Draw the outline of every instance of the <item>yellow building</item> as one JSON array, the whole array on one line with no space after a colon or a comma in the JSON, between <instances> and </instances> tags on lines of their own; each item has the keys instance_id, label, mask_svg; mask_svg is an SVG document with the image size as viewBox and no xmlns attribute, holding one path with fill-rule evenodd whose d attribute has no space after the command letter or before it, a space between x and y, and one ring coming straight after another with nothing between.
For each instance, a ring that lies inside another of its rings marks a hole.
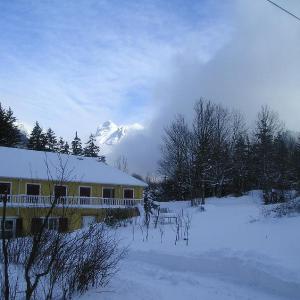
<instances>
[{"instance_id":1,"label":"yellow building","mask_svg":"<svg viewBox=\"0 0 300 300\"><path fill-rule=\"evenodd\" d=\"M7 202L5 229L5 234L12 237L33 232L51 208L51 216L48 221L47 228L63 231L74 230L103 219L114 209L123 209L129 215L134 215L138 213L137 207L143 203L143 190L147 185L143 182L117 169L107 165L96 158L91 158L48 152L37 151L14 148L0 147L0 201L1 218L3 214L3 201L6 196Z\"/></svg>"}]
</instances>

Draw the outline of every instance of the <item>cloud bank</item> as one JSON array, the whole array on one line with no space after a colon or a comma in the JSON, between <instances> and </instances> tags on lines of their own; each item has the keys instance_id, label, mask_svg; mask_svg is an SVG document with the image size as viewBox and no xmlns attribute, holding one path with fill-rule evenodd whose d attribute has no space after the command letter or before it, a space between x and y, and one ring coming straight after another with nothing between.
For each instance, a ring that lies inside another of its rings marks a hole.
<instances>
[{"instance_id":1,"label":"cloud bank","mask_svg":"<svg viewBox=\"0 0 300 300\"><path fill-rule=\"evenodd\" d=\"M163 127L167 125L176 113L183 113L191 122L193 103L201 97L214 101L239 110L246 116L249 126L251 126L260 107L266 104L279 113L287 128L299 131L300 127L299 113L300 109L300 62L299 58L300 48L300 23L264 1L254 0L252 1L238 1L232 2L232 12L229 16L232 26L231 38L207 61L199 60L197 53L201 48L195 42L192 47L174 55L168 71L168 77L156 85L152 91L155 106L158 113L143 136L137 135L125 141L116 149L116 153L125 153L128 157L129 165L134 170L144 174L148 172L155 172L160 153L159 148ZM296 1L290 1L290 8L296 13L300 14L300 4Z\"/></svg>"},{"instance_id":2,"label":"cloud bank","mask_svg":"<svg viewBox=\"0 0 300 300\"><path fill-rule=\"evenodd\" d=\"M121 154L127 156L130 170L139 173L155 172L163 129L177 113L183 113L191 122L193 105L196 100L203 97L239 110L245 114L250 126L261 105L267 104L279 112L287 127L293 130L299 130L300 92L299 86L300 82L300 25L297 21L265 1L260 0L242 1L238 0L224 1L209 0L193 1L174 0L166 1L119 1L111 0L41 1L0 1L0 101L6 106L10 105L19 119L29 125L38 119L44 127L52 127L56 133L70 140L77 129L82 138L86 137L106 120L112 120L118 124L142 123L146 130L128 136L115 150L108 160L113 160ZM298 0L282 1L276 1L300 16L300 5Z\"/></svg>"}]
</instances>

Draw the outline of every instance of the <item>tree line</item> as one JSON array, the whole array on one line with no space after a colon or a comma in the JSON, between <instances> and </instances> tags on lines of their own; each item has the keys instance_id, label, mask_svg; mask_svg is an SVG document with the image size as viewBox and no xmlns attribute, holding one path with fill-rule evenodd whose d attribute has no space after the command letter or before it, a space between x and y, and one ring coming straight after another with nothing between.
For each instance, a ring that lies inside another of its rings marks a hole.
<instances>
[{"instance_id":1,"label":"tree line","mask_svg":"<svg viewBox=\"0 0 300 300\"><path fill-rule=\"evenodd\" d=\"M238 112L233 112L223 106L200 98L195 104L192 124L190 126L183 115L178 115L165 130L161 147L161 158L159 162L159 172L163 179L159 186L160 199L179 199L204 198L211 195L220 197L229 194L240 195L252 189L263 189L265 203L285 201L287 191L299 189L300 177L300 139L286 129L276 113L266 106L262 107L258 114L254 128L248 130L244 117Z\"/></svg>"},{"instance_id":2,"label":"tree line","mask_svg":"<svg viewBox=\"0 0 300 300\"><path fill-rule=\"evenodd\" d=\"M71 145L61 137L57 138L55 133L50 127L45 133L38 122L36 122L28 138L18 127L16 123L16 119L11 108L6 109L0 104L0 146L13 147L20 147L32 150L70 154L91 157L98 157L103 161L105 161L105 157L99 154L100 150L100 147L96 145L96 139L92 133L90 136L84 147L76 131L75 136L71 143Z\"/></svg>"}]
</instances>

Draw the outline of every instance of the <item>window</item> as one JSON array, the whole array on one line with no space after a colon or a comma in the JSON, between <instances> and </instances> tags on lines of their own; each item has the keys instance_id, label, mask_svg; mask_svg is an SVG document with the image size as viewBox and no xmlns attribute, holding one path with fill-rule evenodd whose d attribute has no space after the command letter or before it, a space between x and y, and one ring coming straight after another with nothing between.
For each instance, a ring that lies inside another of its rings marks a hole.
<instances>
[{"instance_id":1,"label":"window","mask_svg":"<svg viewBox=\"0 0 300 300\"><path fill-rule=\"evenodd\" d=\"M27 184L27 189L26 194L29 195L36 196L40 195L40 185L38 184Z\"/></svg>"},{"instance_id":2,"label":"window","mask_svg":"<svg viewBox=\"0 0 300 300\"><path fill-rule=\"evenodd\" d=\"M6 219L4 223L4 238L11 238L15 237L16 221L16 219ZM0 235L2 238L2 219L0 219Z\"/></svg>"},{"instance_id":3,"label":"window","mask_svg":"<svg viewBox=\"0 0 300 300\"><path fill-rule=\"evenodd\" d=\"M46 225L48 230L58 230L59 223L59 219L57 218L49 218L48 220L48 224Z\"/></svg>"},{"instance_id":4,"label":"window","mask_svg":"<svg viewBox=\"0 0 300 300\"><path fill-rule=\"evenodd\" d=\"M115 198L115 189L113 188L103 188L103 198Z\"/></svg>"},{"instance_id":5,"label":"window","mask_svg":"<svg viewBox=\"0 0 300 300\"><path fill-rule=\"evenodd\" d=\"M11 183L1 182L0 183L0 195L6 194L10 194L11 192Z\"/></svg>"},{"instance_id":6,"label":"window","mask_svg":"<svg viewBox=\"0 0 300 300\"><path fill-rule=\"evenodd\" d=\"M50 230L52 230L62 232L67 232L68 230L68 219L64 217L50 217L46 220L44 217L40 218L38 217L34 217L36 218L32 218L31 225L31 231L33 234L37 234L40 230L43 225L43 222L45 222L45 229Z\"/></svg>"},{"instance_id":7,"label":"window","mask_svg":"<svg viewBox=\"0 0 300 300\"><path fill-rule=\"evenodd\" d=\"M80 187L80 197L91 197L91 188L89 187Z\"/></svg>"},{"instance_id":8,"label":"window","mask_svg":"<svg viewBox=\"0 0 300 300\"><path fill-rule=\"evenodd\" d=\"M123 191L123 195L125 199L133 199L134 197L134 190L132 189L124 189Z\"/></svg>"},{"instance_id":9,"label":"window","mask_svg":"<svg viewBox=\"0 0 300 300\"><path fill-rule=\"evenodd\" d=\"M56 199L60 197L66 197L67 195L67 188L66 186L56 185L55 184L54 191L55 197Z\"/></svg>"},{"instance_id":10,"label":"window","mask_svg":"<svg viewBox=\"0 0 300 300\"><path fill-rule=\"evenodd\" d=\"M48 218L48 223L47 221L46 228L49 230L55 230L57 231L59 227L59 218Z\"/></svg>"}]
</instances>

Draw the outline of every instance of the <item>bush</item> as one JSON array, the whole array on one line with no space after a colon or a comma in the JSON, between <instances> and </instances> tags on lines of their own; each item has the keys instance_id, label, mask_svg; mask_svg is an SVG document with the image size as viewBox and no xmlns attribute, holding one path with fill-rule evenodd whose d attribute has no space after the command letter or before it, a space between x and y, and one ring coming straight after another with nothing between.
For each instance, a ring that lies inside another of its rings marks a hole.
<instances>
[{"instance_id":1,"label":"bush","mask_svg":"<svg viewBox=\"0 0 300 300\"><path fill-rule=\"evenodd\" d=\"M115 209L110 209L106 210L106 215L104 221L106 225L114 227L119 226L126 226L129 220L130 219L136 216L140 216L139 211L137 208L113 208Z\"/></svg>"},{"instance_id":2,"label":"bush","mask_svg":"<svg viewBox=\"0 0 300 300\"><path fill-rule=\"evenodd\" d=\"M269 205L267 204L283 203L289 201L293 199L293 191L287 190L274 190L274 189L270 191L264 191L263 194L263 198L264 204Z\"/></svg>"},{"instance_id":3,"label":"bush","mask_svg":"<svg viewBox=\"0 0 300 300\"><path fill-rule=\"evenodd\" d=\"M300 213L300 198L297 198L293 199L283 203L273 205L270 207L264 207L263 211L263 215L266 216L282 217L285 216L295 214L295 213L298 214Z\"/></svg>"},{"instance_id":4,"label":"bush","mask_svg":"<svg viewBox=\"0 0 300 300\"><path fill-rule=\"evenodd\" d=\"M117 241L104 224L94 224L85 229L79 230L75 232L67 234L59 233L55 231L46 231L43 233L42 240L32 260L29 275L29 280L34 283L36 276L41 276L33 290L30 299L71 299L76 295L80 295L86 292L90 287L102 287L106 285L118 269L119 262L126 254L126 248L120 248ZM28 291L27 278L23 277L24 271L28 267L31 250L34 244L33 240L37 237L28 237L11 240L8 245L9 249L9 263L10 269L17 268L19 273L15 272L10 274L10 283L16 283L13 289L18 296L17 299L25 299ZM0 252L0 263L3 263L3 254Z\"/></svg>"}]
</instances>

